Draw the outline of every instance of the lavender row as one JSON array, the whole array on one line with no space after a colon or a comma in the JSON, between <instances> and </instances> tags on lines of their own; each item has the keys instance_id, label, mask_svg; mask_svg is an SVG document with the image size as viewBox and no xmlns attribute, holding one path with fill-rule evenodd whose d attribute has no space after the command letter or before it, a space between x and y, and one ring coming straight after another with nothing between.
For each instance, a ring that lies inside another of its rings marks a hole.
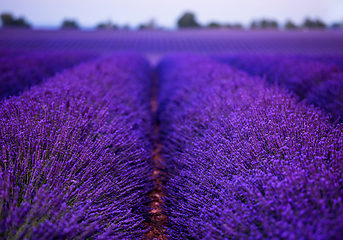
<instances>
[{"instance_id":1,"label":"lavender row","mask_svg":"<svg viewBox=\"0 0 343 240\"><path fill-rule=\"evenodd\" d=\"M324 63L329 64L336 66L343 67L343 55L316 55L312 56L299 56L297 57L302 57L309 60L313 60L320 61Z\"/></svg>"},{"instance_id":2,"label":"lavender row","mask_svg":"<svg viewBox=\"0 0 343 240\"><path fill-rule=\"evenodd\" d=\"M63 52L48 53L38 52L30 52L8 51L2 50L4 51L0 51L0 99L18 94L28 88L39 83L43 80L66 68L68 68L81 62L95 57L95 54L87 53Z\"/></svg>"},{"instance_id":3,"label":"lavender row","mask_svg":"<svg viewBox=\"0 0 343 240\"><path fill-rule=\"evenodd\" d=\"M214 61L200 57L186 55L166 58L159 66L160 82L160 103L159 120L161 124L161 141L164 147L163 154L170 178L165 189L167 198L166 212L169 217L168 231L172 239L338 239L342 236L343 222L343 181L342 177L343 163L343 132L342 125L332 125L327 117L320 111L303 103L298 103L289 93L275 85L269 86L263 79L251 77L245 73Z\"/></svg>"},{"instance_id":4,"label":"lavender row","mask_svg":"<svg viewBox=\"0 0 343 240\"><path fill-rule=\"evenodd\" d=\"M134 239L143 237L142 223L148 211L145 206L149 200L147 196L151 189L151 170L148 162L152 149L151 145L150 80L150 68L147 62L138 56L129 54L119 54L85 63L55 76L44 83L35 87L19 96L3 101L0 112L0 239Z\"/></svg>"},{"instance_id":5,"label":"lavender row","mask_svg":"<svg viewBox=\"0 0 343 240\"><path fill-rule=\"evenodd\" d=\"M248 72L253 75L265 76L268 82L272 83L276 83L295 93L301 99L306 99L309 103L319 107L325 110L332 115L334 121L339 117L343 118L343 68L341 56L306 57L300 56L261 56L245 55L226 58L222 61L230 63L233 66Z\"/></svg>"},{"instance_id":6,"label":"lavender row","mask_svg":"<svg viewBox=\"0 0 343 240\"><path fill-rule=\"evenodd\" d=\"M24 53L25 51L16 50L12 50L0 49L0 59L3 58L11 56L15 55L13 54L18 55Z\"/></svg>"}]
</instances>

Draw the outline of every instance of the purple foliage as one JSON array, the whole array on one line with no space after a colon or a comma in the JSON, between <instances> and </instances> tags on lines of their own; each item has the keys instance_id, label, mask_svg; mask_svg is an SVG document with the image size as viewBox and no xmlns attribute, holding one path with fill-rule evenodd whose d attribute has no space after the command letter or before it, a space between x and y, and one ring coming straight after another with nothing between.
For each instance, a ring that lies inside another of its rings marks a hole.
<instances>
[{"instance_id":1,"label":"purple foliage","mask_svg":"<svg viewBox=\"0 0 343 240\"><path fill-rule=\"evenodd\" d=\"M150 68L147 62L138 56L130 54L120 54L83 64L55 76L19 96L3 101L0 112L0 239L7 239L132 239L141 238L144 233L141 224L147 212L145 205L148 200L147 194L151 189L151 169L148 163L151 151L151 145L150 80Z\"/></svg>"},{"instance_id":2,"label":"purple foliage","mask_svg":"<svg viewBox=\"0 0 343 240\"><path fill-rule=\"evenodd\" d=\"M322 112L310 106L298 102L289 93L275 85L269 86L265 81L206 58L185 55L166 58L159 66L160 82L160 103L159 120L161 124L161 139L164 147L163 154L170 178L165 189L171 239L339 239L343 233L343 132L342 125L332 125Z\"/></svg>"},{"instance_id":3,"label":"purple foliage","mask_svg":"<svg viewBox=\"0 0 343 240\"><path fill-rule=\"evenodd\" d=\"M71 67L81 62L95 57L95 54L86 53L64 52L49 53L37 52L29 52L21 53L18 51L8 51L2 50L0 53L0 99L10 96L16 95L27 88L39 83L43 80L66 68Z\"/></svg>"},{"instance_id":4,"label":"purple foliage","mask_svg":"<svg viewBox=\"0 0 343 240\"><path fill-rule=\"evenodd\" d=\"M337 66L343 67L343 56L341 55L327 55L323 54L325 55L320 55L308 57L309 58L313 60L315 60L323 62L327 64L329 64Z\"/></svg>"},{"instance_id":5,"label":"purple foliage","mask_svg":"<svg viewBox=\"0 0 343 240\"><path fill-rule=\"evenodd\" d=\"M343 72L334 74L319 85L311 90L308 94L307 99L309 103L312 103L321 108L324 109L332 115L334 120L340 117L339 121L342 122L343 120Z\"/></svg>"},{"instance_id":6,"label":"purple foliage","mask_svg":"<svg viewBox=\"0 0 343 240\"><path fill-rule=\"evenodd\" d=\"M342 106L343 102L340 102L340 96L338 99L327 97L327 91L325 92L320 91L321 88L325 88L326 82L330 80L335 81L335 86L343 89L343 81L339 80L343 73L342 56L319 56L315 57L293 56L260 56L247 55L243 56L237 56L224 59L224 62L228 62L233 66L248 72L250 74L254 75L265 76L269 82L278 84L293 92L302 99L307 99L310 103L320 107L325 110L333 116L333 120L336 120L339 116L343 117L343 110ZM331 82L328 86L332 86Z\"/></svg>"},{"instance_id":7,"label":"purple foliage","mask_svg":"<svg viewBox=\"0 0 343 240\"><path fill-rule=\"evenodd\" d=\"M6 57L13 56L14 54L18 55L23 53L26 51L18 50L12 50L0 49L0 59Z\"/></svg>"}]
</instances>

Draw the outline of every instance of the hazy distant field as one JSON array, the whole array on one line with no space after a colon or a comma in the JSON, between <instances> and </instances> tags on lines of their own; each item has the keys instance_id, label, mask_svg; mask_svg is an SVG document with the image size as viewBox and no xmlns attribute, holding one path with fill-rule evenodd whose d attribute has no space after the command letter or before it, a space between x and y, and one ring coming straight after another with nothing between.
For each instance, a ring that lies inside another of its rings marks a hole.
<instances>
[{"instance_id":1,"label":"hazy distant field","mask_svg":"<svg viewBox=\"0 0 343 240\"><path fill-rule=\"evenodd\" d=\"M58 50L91 51L99 53L127 50L147 54L161 54L184 51L189 52L217 54L246 53L294 54L343 54L343 31L259 31L239 30L235 31L221 30L193 30L171 31L78 31L9 30L0 30L0 49L15 50L28 50L53 51Z\"/></svg>"}]
</instances>

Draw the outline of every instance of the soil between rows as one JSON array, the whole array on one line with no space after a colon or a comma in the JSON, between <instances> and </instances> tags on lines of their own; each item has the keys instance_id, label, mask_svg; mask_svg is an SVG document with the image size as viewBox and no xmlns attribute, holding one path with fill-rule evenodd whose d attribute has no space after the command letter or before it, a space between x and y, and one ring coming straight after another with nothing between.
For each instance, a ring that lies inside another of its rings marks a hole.
<instances>
[{"instance_id":1,"label":"soil between rows","mask_svg":"<svg viewBox=\"0 0 343 240\"><path fill-rule=\"evenodd\" d=\"M148 206L151 209L149 213L151 217L144 224L146 228L150 228L150 229L145 236L146 239L151 239L164 240L168 239L167 236L165 226L167 222L167 216L163 213L163 209L164 203L163 199L165 195L163 191L163 186L167 180L167 174L163 166L163 160L160 154L163 146L159 142L159 124L157 120L158 100L158 75L156 71L154 71L153 74L152 90L151 105L151 111L154 118L153 135L154 143L154 149L152 155L151 163L153 166L153 170L152 177L154 180L154 185L153 189L149 194L150 202Z\"/></svg>"}]
</instances>

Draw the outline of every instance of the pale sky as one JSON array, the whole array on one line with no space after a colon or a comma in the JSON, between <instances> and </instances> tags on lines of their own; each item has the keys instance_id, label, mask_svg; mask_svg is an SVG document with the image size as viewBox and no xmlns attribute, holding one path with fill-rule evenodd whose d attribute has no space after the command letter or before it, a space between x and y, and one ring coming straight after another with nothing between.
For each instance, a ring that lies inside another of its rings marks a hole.
<instances>
[{"instance_id":1,"label":"pale sky","mask_svg":"<svg viewBox=\"0 0 343 240\"><path fill-rule=\"evenodd\" d=\"M274 19L283 24L288 18L298 24L302 23L305 17L318 18L322 19L326 23L338 22L343 22L343 0L0 0L0 13L9 12L13 14L17 17L22 16L35 27L49 26L56 27L60 25L63 19L75 19L82 27L94 27L97 23L110 20L114 23L121 25L127 24L134 28L141 23L146 23L153 18L159 26L163 26L169 28L175 28L177 19L186 11L190 11L195 13L199 23L203 24L207 24L212 21L216 21L220 23L230 23L239 22L247 26L252 20L264 18Z\"/></svg>"}]
</instances>

